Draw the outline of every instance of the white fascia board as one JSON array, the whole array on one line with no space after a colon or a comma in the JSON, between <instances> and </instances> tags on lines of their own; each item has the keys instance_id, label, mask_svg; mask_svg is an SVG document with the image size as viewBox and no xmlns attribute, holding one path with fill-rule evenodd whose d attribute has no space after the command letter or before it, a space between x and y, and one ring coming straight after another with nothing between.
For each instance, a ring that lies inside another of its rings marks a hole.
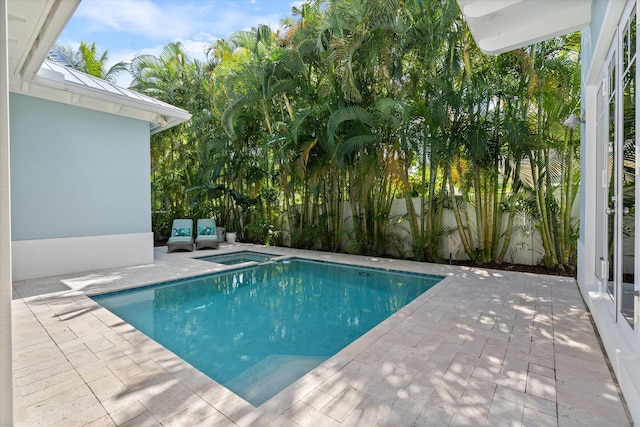
<instances>
[{"instance_id":1,"label":"white fascia board","mask_svg":"<svg viewBox=\"0 0 640 427\"><path fill-rule=\"evenodd\" d=\"M166 120L166 124L161 124L157 122L161 120L157 115L155 120L150 121L150 134L152 135L160 132L182 123L186 122L188 120L184 120L173 117L164 116L162 117Z\"/></svg>"}]
</instances>

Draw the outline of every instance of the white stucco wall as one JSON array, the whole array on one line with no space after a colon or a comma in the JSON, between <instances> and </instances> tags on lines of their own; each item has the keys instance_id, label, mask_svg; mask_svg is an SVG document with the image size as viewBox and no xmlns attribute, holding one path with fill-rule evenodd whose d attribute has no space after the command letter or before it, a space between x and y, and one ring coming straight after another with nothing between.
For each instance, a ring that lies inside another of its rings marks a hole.
<instances>
[{"instance_id":1,"label":"white stucco wall","mask_svg":"<svg viewBox=\"0 0 640 427\"><path fill-rule=\"evenodd\" d=\"M150 201L150 148L149 123L13 93L10 95L11 127L11 201L14 280L93 269L153 262L153 240L151 230Z\"/></svg>"}]
</instances>

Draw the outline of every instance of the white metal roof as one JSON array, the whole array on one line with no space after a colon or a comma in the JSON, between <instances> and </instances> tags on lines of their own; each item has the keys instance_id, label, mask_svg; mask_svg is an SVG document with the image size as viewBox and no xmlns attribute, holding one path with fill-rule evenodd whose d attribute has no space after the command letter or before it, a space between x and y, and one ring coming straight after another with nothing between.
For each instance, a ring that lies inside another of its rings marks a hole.
<instances>
[{"instance_id":1,"label":"white metal roof","mask_svg":"<svg viewBox=\"0 0 640 427\"><path fill-rule=\"evenodd\" d=\"M591 6L592 0L457 0L458 4L478 46L485 53L494 55L573 32L581 29L588 25L591 19Z\"/></svg>"},{"instance_id":2,"label":"white metal roof","mask_svg":"<svg viewBox=\"0 0 640 427\"><path fill-rule=\"evenodd\" d=\"M187 111L134 91L120 87L112 83L86 74L74 69L62 66L51 61L45 60L41 68L31 82L24 82L18 87L12 87L12 91L77 106L138 119L150 122L150 130L152 134L189 120L191 116Z\"/></svg>"}]
</instances>

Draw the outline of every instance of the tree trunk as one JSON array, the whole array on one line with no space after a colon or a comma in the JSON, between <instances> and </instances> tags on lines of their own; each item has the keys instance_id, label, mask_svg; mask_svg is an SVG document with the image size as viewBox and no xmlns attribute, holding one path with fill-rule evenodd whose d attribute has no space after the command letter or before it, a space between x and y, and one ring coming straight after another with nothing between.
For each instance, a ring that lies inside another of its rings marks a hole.
<instances>
[{"instance_id":1,"label":"tree trunk","mask_svg":"<svg viewBox=\"0 0 640 427\"><path fill-rule=\"evenodd\" d=\"M459 235L465 252L469 259L474 260L474 251L467 238L466 232L455 196L455 190L451 173L451 169L448 165L445 172L447 173L449 182L449 190L451 199L452 207L456 221L457 226Z\"/></svg>"},{"instance_id":2,"label":"tree trunk","mask_svg":"<svg viewBox=\"0 0 640 427\"><path fill-rule=\"evenodd\" d=\"M516 163L515 171L513 173L513 180L511 198L509 208L507 225L503 242L502 248L497 258L498 263L502 263L503 262L509 247L513 231L513 225L515 217L515 212L517 204L517 190L516 181L520 175L521 160L517 158Z\"/></svg>"}]
</instances>

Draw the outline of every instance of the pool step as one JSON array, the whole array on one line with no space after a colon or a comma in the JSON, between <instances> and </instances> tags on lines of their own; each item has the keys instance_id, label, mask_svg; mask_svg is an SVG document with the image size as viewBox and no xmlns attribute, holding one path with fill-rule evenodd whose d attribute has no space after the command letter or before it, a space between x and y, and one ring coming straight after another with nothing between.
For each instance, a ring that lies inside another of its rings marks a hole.
<instances>
[{"instance_id":1,"label":"pool step","mask_svg":"<svg viewBox=\"0 0 640 427\"><path fill-rule=\"evenodd\" d=\"M266 401L326 360L325 358L290 355L272 355L263 359L247 370L225 383L225 386L253 405L258 406Z\"/></svg>"}]
</instances>

